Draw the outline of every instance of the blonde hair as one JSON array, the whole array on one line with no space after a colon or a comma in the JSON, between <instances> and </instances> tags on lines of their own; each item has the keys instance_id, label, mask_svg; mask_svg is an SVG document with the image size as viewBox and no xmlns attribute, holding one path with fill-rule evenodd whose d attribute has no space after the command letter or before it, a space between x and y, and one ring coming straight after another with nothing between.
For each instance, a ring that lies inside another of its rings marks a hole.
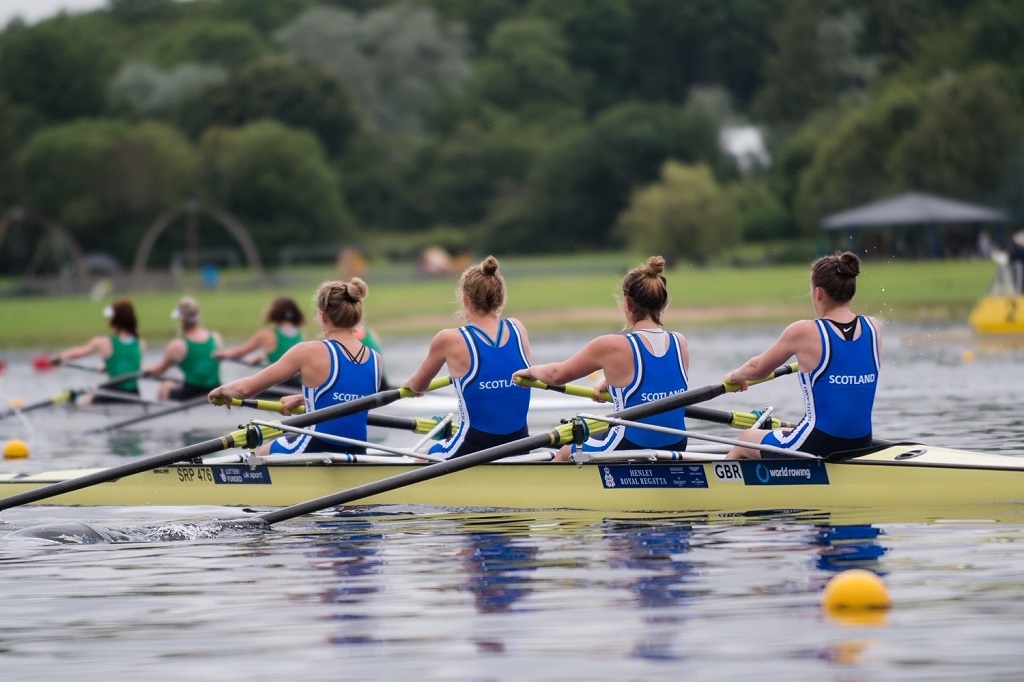
<instances>
[{"instance_id":1,"label":"blonde hair","mask_svg":"<svg viewBox=\"0 0 1024 682\"><path fill-rule=\"evenodd\" d=\"M315 296L317 308L331 324L340 329L351 329L357 327L363 318L363 308L362 301L368 295L368 287L362 279L355 277L348 282L340 281L327 281L321 284Z\"/></svg>"},{"instance_id":2,"label":"blonde hair","mask_svg":"<svg viewBox=\"0 0 1024 682\"><path fill-rule=\"evenodd\" d=\"M482 313L501 312L506 302L506 286L504 278L498 273L499 263L495 256L488 256L480 264L468 267L462 274L459 281L459 291L468 301L469 305L475 312Z\"/></svg>"},{"instance_id":3,"label":"blonde hair","mask_svg":"<svg viewBox=\"0 0 1024 682\"><path fill-rule=\"evenodd\" d=\"M172 314L173 317L178 320L180 331L183 333L199 325L201 315L198 302L192 297L186 296L181 298Z\"/></svg>"},{"instance_id":4,"label":"blonde hair","mask_svg":"<svg viewBox=\"0 0 1024 682\"><path fill-rule=\"evenodd\" d=\"M662 273L666 263L662 256L650 256L645 265L636 267L628 271L623 280L622 287L622 292L624 296L629 298L634 319L628 321L631 324L636 321L649 317L657 324L661 326L661 315L667 305L669 299L666 280Z\"/></svg>"}]
</instances>

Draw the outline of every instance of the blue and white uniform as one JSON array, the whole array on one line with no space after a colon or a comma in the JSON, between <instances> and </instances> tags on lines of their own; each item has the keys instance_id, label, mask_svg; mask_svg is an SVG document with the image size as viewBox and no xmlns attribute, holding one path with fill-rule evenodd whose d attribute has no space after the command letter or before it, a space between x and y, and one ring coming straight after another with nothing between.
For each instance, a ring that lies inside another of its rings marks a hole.
<instances>
[{"instance_id":1,"label":"blue and white uniform","mask_svg":"<svg viewBox=\"0 0 1024 682\"><path fill-rule=\"evenodd\" d=\"M381 370L380 358L376 352L364 347L371 357L361 364L350 357L345 347L338 341L329 339L323 341L330 355L330 372L325 382L316 388L302 386L306 413L343 403L377 393L379 389ZM339 452L360 453L365 451L364 447L346 445L302 434L280 437L271 443L270 452L274 454L284 453L293 454L304 452ZM308 426L307 430L363 441L367 439L367 412L364 411Z\"/></svg>"},{"instance_id":2,"label":"blue and white uniform","mask_svg":"<svg viewBox=\"0 0 1024 682\"><path fill-rule=\"evenodd\" d=\"M810 372L799 372L798 377L804 396L804 417L793 429L777 429L763 436L761 443L822 456L835 452L865 447L872 443L872 411L879 369L879 352L877 331L868 318L859 315L852 324L860 324L861 334L853 340L847 340L833 327L834 323L821 319L816 320L822 347L821 358L817 366ZM848 327L850 333L856 332Z\"/></svg>"},{"instance_id":3,"label":"blue and white uniform","mask_svg":"<svg viewBox=\"0 0 1024 682\"><path fill-rule=\"evenodd\" d=\"M637 330L626 336L632 346L634 373L634 379L625 387L609 387L615 411L643 404L686 391L689 385L678 335L661 330ZM686 450L686 438L639 428L617 425L611 427L603 438L599 435L588 439L582 446L585 451L605 451L635 449L653 449ZM685 408L678 408L637 420L643 423L676 429L685 430ZM649 350L642 340L641 335L648 340L654 350Z\"/></svg>"},{"instance_id":4,"label":"blue and white uniform","mask_svg":"<svg viewBox=\"0 0 1024 682\"><path fill-rule=\"evenodd\" d=\"M431 446L430 453L452 458L528 436L527 418L530 402L530 391L517 386L512 380L513 372L530 367L521 333L514 323L504 318L499 323L496 339L492 339L476 325L466 325L459 329L468 348L470 357L470 368L464 376L453 380L458 402L458 428L451 438Z\"/></svg>"}]
</instances>

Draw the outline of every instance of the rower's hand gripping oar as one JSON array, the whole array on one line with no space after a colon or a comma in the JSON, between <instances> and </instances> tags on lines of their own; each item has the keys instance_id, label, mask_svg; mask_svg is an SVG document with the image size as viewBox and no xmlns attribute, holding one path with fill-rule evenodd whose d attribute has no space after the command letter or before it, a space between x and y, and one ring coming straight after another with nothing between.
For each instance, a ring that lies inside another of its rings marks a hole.
<instances>
[{"instance_id":1,"label":"rower's hand gripping oar","mask_svg":"<svg viewBox=\"0 0 1024 682\"><path fill-rule=\"evenodd\" d=\"M427 465L393 476L274 511L243 521L224 521L223 525L268 525L392 491L405 486L432 479L535 449L582 441L586 436L586 428L581 428L580 422L569 422L542 434L534 435L458 457ZM701 402L738 389L739 385L723 383L687 391L613 413L607 416L622 419L633 420ZM796 363L778 368L762 382L796 371ZM607 423L594 422L593 433L607 427Z\"/></svg>"},{"instance_id":2,"label":"rower's hand gripping oar","mask_svg":"<svg viewBox=\"0 0 1024 682\"><path fill-rule=\"evenodd\" d=\"M739 429L753 428L762 415L758 413L750 413L738 411L730 412L695 406L687 407L687 416L704 421L727 425ZM522 377L515 377L514 382L521 387L548 390L574 396L595 399L597 393L594 388L573 384L546 384L535 379L529 379ZM792 428L793 424L772 417L770 424L765 423L764 428ZM779 369L763 381L795 371L795 365L788 365ZM606 391L602 391L600 395L601 402L611 402L611 395ZM732 387L725 392L736 391L739 385L727 385ZM756 381L750 383L760 383Z\"/></svg>"},{"instance_id":3,"label":"rower's hand gripping oar","mask_svg":"<svg viewBox=\"0 0 1024 682\"><path fill-rule=\"evenodd\" d=\"M419 434L431 434L438 439L450 438L453 434L455 427L449 420L444 430L436 434L432 434L442 419L437 417L402 417L390 415L371 414L368 417L367 422L369 426L410 431ZM235 407L244 407L284 414L284 406L282 402L259 399L228 399L215 397L212 402L216 405L229 405ZM302 414L305 410L305 405L300 405L291 410L292 414Z\"/></svg>"},{"instance_id":4,"label":"rower's hand gripping oar","mask_svg":"<svg viewBox=\"0 0 1024 682\"><path fill-rule=\"evenodd\" d=\"M225 450L234 447L249 447L257 431L252 428L241 428L223 436L161 454L141 458L127 463L0 499L0 510L43 500L62 494L149 470ZM290 426L302 427L376 408L416 395L408 389L402 388L384 391L288 419L281 422ZM433 379L427 391L447 386L450 382L450 376ZM266 428L267 433L274 429ZM260 433L266 427L260 427Z\"/></svg>"}]
</instances>

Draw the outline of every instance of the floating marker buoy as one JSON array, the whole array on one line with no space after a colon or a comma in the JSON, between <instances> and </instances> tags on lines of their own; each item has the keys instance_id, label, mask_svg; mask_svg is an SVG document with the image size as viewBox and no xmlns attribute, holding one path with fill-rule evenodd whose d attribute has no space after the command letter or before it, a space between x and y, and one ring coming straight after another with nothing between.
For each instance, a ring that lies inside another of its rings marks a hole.
<instances>
[{"instance_id":1,"label":"floating marker buoy","mask_svg":"<svg viewBox=\"0 0 1024 682\"><path fill-rule=\"evenodd\" d=\"M28 445L25 441L18 439L10 439L5 445L3 449L3 455L5 459L18 459L27 458L29 455L29 449Z\"/></svg>"},{"instance_id":2,"label":"floating marker buoy","mask_svg":"<svg viewBox=\"0 0 1024 682\"><path fill-rule=\"evenodd\" d=\"M24 401L19 397L13 397L9 402L9 407L13 409L20 409L24 407Z\"/></svg>"},{"instance_id":3,"label":"floating marker buoy","mask_svg":"<svg viewBox=\"0 0 1024 682\"><path fill-rule=\"evenodd\" d=\"M825 586L822 597L822 606L829 611L880 611L888 609L892 604L884 581L873 572L862 569L849 569L834 576Z\"/></svg>"},{"instance_id":4,"label":"floating marker buoy","mask_svg":"<svg viewBox=\"0 0 1024 682\"><path fill-rule=\"evenodd\" d=\"M973 351L967 348L962 354L962 361L966 364L971 362L975 359L975 355Z\"/></svg>"}]
</instances>

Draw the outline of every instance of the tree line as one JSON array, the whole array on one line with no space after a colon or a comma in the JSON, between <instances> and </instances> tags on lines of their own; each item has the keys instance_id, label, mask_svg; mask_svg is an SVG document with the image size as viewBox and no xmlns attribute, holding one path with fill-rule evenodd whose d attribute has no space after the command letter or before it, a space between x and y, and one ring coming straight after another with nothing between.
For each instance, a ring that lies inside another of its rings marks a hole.
<instances>
[{"instance_id":1,"label":"tree line","mask_svg":"<svg viewBox=\"0 0 1024 682\"><path fill-rule=\"evenodd\" d=\"M1024 218L1024 3L1013 0L253 0L111 0L105 9L26 25L16 20L0 31L0 211L14 206L58 220L86 247L126 262L154 217L176 203L198 198L226 209L250 229L268 264L282 245L355 243L374 253L401 255L414 244L439 243L451 249L515 253L628 247L701 261L736 243L815 238L822 215L911 188L994 205ZM746 164L722 150L722 132L751 125L763 133L771 163ZM29 257L39 235L11 233L0 254L0 270L10 271ZM164 260L185 238L169 232L161 241ZM225 247L229 238L211 230L203 243Z\"/></svg>"}]
</instances>

